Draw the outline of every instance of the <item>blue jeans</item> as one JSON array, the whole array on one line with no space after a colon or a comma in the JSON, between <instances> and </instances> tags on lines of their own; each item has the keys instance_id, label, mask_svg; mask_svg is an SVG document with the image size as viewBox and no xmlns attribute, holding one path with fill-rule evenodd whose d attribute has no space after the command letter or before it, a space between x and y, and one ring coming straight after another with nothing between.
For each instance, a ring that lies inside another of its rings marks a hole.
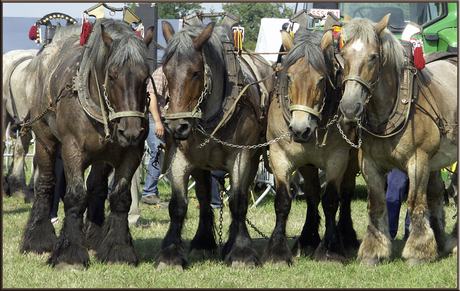
<instances>
[{"instance_id":1,"label":"blue jeans","mask_svg":"<svg viewBox=\"0 0 460 291\"><path fill-rule=\"evenodd\" d=\"M392 239L396 236L398 230L398 226L400 210L404 195L408 190L409 180L407 175L398 169L394 169L388 174L387 179L386 202L388 213L389 225L389 229L390 235ZM409 233L410 217L407 211L405 222L405 231L404 240L407 240Z\"/></svg>"},{"instance_id":2,"label":"blue jeans","mask_svg":"<svg viewBox=\"0 0 460 291\"><path fill-rule=\"evenodd\" d=\"M219 184L218 180L214 177L220 178L224 178L226 172L222 171L211 171L212 177L212 190L211 188L212 193L212 197L211 204L221 205L222 203L221 196L220 198Z\"/></svg>"},{"instance_id":3,"label":"blue jeans","mask_svg":"<svg viewBox=\"0 0 460 291\"><path fill-rule=\"evenodd\" d=\"M163 142L164 144L164 135L161 139L156 136L155 131L156 131L155 122L149 113L149 134L146 140L150 150L151 156L149 162L148 168L147 170L148 172L145 177L145 183L144 187L142 191L142 196L145 197L153 195L159 195L157 186L158 180L157 180L160 175L161 166L158 162L154 163L158 150L158 146ZM151 176L155 177L156 179L152 178Z\"/></svg>"}]
</instances>

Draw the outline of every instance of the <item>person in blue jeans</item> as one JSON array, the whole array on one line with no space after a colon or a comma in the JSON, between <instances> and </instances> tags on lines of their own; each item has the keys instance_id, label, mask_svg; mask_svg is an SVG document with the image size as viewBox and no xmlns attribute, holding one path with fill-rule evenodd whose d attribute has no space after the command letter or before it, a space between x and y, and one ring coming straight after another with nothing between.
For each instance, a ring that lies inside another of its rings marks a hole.
<instances>
[{"instance_id":1,"label":"person in blue jeans","mask_svg":"<svg viewBox=\"0 0 460 291\"><path fill-rule=\"evenodd\" d=\"M392 240L396 237L398 229L399 218L400 210L404 195L408 192L409 180L407 175L398 169L393 169L387 176L386 202L388 214L389 228L390 236ZM404 241L406 241L409 235L409 231L410 219L408 212L406 212Z\"/></svg>"},{"instance_id":2,"label":"person in blue jeans","mask_svg":"<svg viewBox=\"0 0 460 291\"><path fill-rule=\"evenodd\" d=\"M161 166L158 160L156 160L160 145L165 142L164 135L164 107L166 104L166 96L170 93L167 84L167 80L163 72L162 67L158 67L154 72L152 76L155 83L156 93L151 82L149 83L147 89L150 97L149 116L149 133L146 140L150 150L151 155L145 179L145 185L142 191L142 195L141 202L146 204L159 205L165 208L167 205L159 196L157 185L160 174Z\"/></svg>"}]
</instances>

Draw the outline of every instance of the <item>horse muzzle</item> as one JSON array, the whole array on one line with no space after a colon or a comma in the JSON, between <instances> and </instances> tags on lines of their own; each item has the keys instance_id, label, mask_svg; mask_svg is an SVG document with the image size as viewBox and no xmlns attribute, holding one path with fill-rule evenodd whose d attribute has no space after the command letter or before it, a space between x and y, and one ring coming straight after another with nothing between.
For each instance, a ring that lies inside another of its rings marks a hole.
<instances>
[{"instance_id":1,"label":"horse muzzle","mask_svg":"<svg viewBox=\"0 0 460 291\"><path fill-rule=\"evenodd\" d=\"M192 128L192 124L190 120L191 119L166 119L165 123L165 127L167 131L168 131L175 140L186 140L190 136Z\"/></svg>"},{"instance_id":2,"label":"horse muzzle","mask_svg":"<svg viewBox=\"0 0 460 291\"><path fill-rule=\"evenodd\" d=\"M311 141L315 136L315 132L317 128L318 123L317 118L312 116L311 114L307 114L302 118L296 118L295 114L292 115L291 121L289 125L289 131L295 142L302 143L306 143Z\"/></svg>"},{"instance_id":3,"label":"horse muzzle","mask_svg":"<svg viewBox=\"0 0 460 291\"><path fill-rule=\"evenodd\" d=\"M123 147L128 147L137 146L142 140L145 136L147 131L146 131L142 121L143 119L139 117L124 117L119 119L116 132L119 144Z\"/></svg>"},{"instance_id":4,"label":"horse muzzle","mask_svg":"<svg viewBox=\"0 0 460 291\"><path fill-rule=\"evenodd\" d=\"M365 106L365 102L369 95L367 91L357 87L357 90L352 90L353 88L349 88L352 89L348 91L346 87L339 105L339 108L343 116L343 121L347 124L357 123L364 113Z\"/></svg>"}]
</instances>

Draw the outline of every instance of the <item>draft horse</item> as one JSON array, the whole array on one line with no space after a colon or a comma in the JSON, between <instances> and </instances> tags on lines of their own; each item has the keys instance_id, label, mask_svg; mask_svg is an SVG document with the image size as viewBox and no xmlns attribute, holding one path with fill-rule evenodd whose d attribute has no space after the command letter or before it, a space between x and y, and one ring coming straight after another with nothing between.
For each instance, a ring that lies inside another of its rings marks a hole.
<instances>
[{"instance_id":1,"label":"draft horse","mask_svg":"<svg viewBox=\"0 0 460 291\"><path fill-rule=\"evenodd\" d=\"M39 172L35 188L35 199L24 234L21 251L41 253L52 251L48 263L57 268L83 269L89 262L88 248L96 250L96 258L103 262L136 264L138 260L134 250L127 219L131 202L130 185L132 177L141 160L146 136L148 132L146 85L150 77L147 60L147 50L153 36L153 27L149 27L143 41L126 22L110 19L100 19L95 22L87 43L81 46L79 34L58 39L45 48L29 65L29 69L36 72L36 94L32 101L31 118L30 124L36 135L36 154ZM49 212L56 180L54 166L58 149L62 143L62 157L67 185L64 201L65 220L58 238L50 221ZM110 214L104 219L104 204L108 194L107 176L113 167L115 171L113 190L109 196ZM92 168L85 187L85 171L91 164ZM84 213L86 209L87 237L84 232Z\"/></svg>"},{"instance_id":2,"label":"draft horse","mask_svg":"<svg viewBox=\"0 0 460 291\"><path fill-rule=\"evenodd\" d=\"M366 19L351 19L347 17L342 30L343 47L341 51L344 61L344 91L340 106L340 110L346 122L357 125L363 129L362 144L359 154L359 164L368 189L368 205L369 225L358 252L358 261L371 267L377 265L383 260L388 260L391 252L391 242L388 229L388 219L385 198L386 174L394 168L398 168L409 176L409 192L407 200L408 209L411 220L409 236L401 255L410 266L433 260L437 257L437 249L443 250L446 240L443 204L444 185L440 176L441 169L454 163L457 159L458 124L457 59L444 58L430 62L431 54L424 55L427 63L424 69L416 70L412 65L405 63L405 52L403 47L387 28L389 13L377 25ZM403 84L406 66L414 77L413 94L404 95L404 88L413 88Z\"/></svg>"},{"instance_id":3,"label":"draft horse","mask_svg":"<svg viewBox=\"0 0 460 291\"><path fill-rule=\"evenodd\" d=\"M261 110L261 83L250 85L244 93L229 118L225 121L224 104L237 84L229 81L231 71L225 55L224 42L233 42L231 28L225 24L218 26L213 22L206 26L202 25L190 26L175 33L169 22L163 22L163 31L167 44L163 60L165 73L168 83L170 94L165 115L166 139L165 165L170 166L172 191L172 197L169 204L170 225L156 259L159 268L169 266L184 267L187 261L181 235L188 204L187 197L187 186L190 174L196 182L196 193L200 206L200 214L198 230L190 243L190 250L194 253L213 253L217 248L214 232L214 216L210 206L211 198L211 177L210 170L223 170L230 174L231 191L229 205L232 216L229 237L222 250L222 258L234 267L257 265L258 255L252 244L245 221L248 205L249 188L255 177L258 167L261 149L245 147L258 144L264 135L264 127L260 124ZM243 54L240 62L243 85L268 77L264 82L268 92L274 86L273 69L260 58ZM217 124L224 119L223 127ZM254 65L248 66L248 58ZM211 139L210 131L216 131ZM234 147L227 144L238 145Z\"/></svg>"},{"instance_id":4,"label":"draft horse","mask_svg":"<svg viewBox=\"0 0 460 291\"><path fill-rule=\"evenodd\" d=\"M13 120L11 127L14 130L19 129L24 121L30 117L30 109L35 91L34 72L25 69L31 61L40 51L36 49L30 50L15 50L5 53L2 60L3 80L3 120L5 128ZM24 134L20 134L15 141L13 155L13 162L5 179L8 186L10 196L17 197L25 197L26 202L33 200L34 194L34 179L32 178L28 186L26 183L25 172L24 173L25 159L28 152L33 133L25 130ZM65 26L57 26L52 39L57 39L63 36L81 32L81 25L67 25ZM31 176L35 177L35 170Z\"/></svg>"},{"instance_id":5,"label":"draft horse","mask_svg":"<svg viewBox=\"0 0 460 291\"><path fill-rule=\"evenodd\" d=\"M336 125L339 120L334 120L341 94L341 78L334 61L334 48L327 40L332 40L332 32L302 30L298 29L293 40L287 33L283 43L289 50L282 65L276 98L272 98L268 116L267 139L270 140L289 132L290 136L270 145L270 163L275 179L276 194L275 199L276 224L262 258L266 262L292 264L292 253L288 245L286 235L286 226L292 199L289 193L289 187L292 174L297 168L305 180L304 186L307 203L307 215L303 229L294 246L295 254L313 255L315 260L347 262L345 249L358 248L359 243L352 225L350 203L354 194L356 174L359 170L357 160L357 150L343 138ZM318 205L322 201L325 217L325 234L321 240L318 232L320 217L318 213ZM353 127L340 123L350 142L355 140ZM325 172L326 185L322 196L318 173L318 167ZM336 215L340 203L340 217L336 225Z\"/></svg>"}]
</instances>

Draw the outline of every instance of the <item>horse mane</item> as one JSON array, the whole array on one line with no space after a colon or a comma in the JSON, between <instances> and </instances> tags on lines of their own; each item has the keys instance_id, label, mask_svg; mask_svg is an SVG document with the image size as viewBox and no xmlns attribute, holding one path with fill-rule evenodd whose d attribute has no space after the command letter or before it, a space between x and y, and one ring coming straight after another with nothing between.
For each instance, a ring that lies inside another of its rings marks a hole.
<instances>
[{"instance_id":1,"label":"horse mane","mask_svg":"<svg viewBox=\"0 0 460 291\"><path fill-rule=\"evenodd\" d=\"M88 60L92 61L94 67L101 68L116 66L122 66L126 61L130 60L135 65L140 65L148 67L146 60L147 58L147 47L135 33L131 26L123 21L106 18L98 19L93 25L93 29L87 42L85 45L88 50ZM103 25L106 31L114 41L108 53L105 49L105 46L102 38L101 25Z\"/></svg>"},{"instance_id":2,"label":"horse mane","mask_svg":"<svg viewBox=\"0 0 460 291\"><path fill-rule=\"evenodd\" d=\"M58 26L56 27L56 31L53 37L53 40L56 40L64 36L73 35L79 35L81 34L82 26L81 24L72 24L74 25Z\"/></svg>"},{"instance_id":3,"label":"horse mane","mask_svg":"<svg viewBox=\"0 0 460 291\"><path fill-rule=\"evenodd\" d=\"M197 38L203 31L206 25L199 25L197 26L190 26L175 33L168 43L162 59L163 64L169 61L173 56L177 56L178 59L185 59L193 62L198 57L191 38ZM212 34L208 41L203 46L203 50L208 60L212 60L213 66L217 68L225 68L226 66L223 46L220 37L221 34L225 33L226 27L220 26L216 26L213 30Z\"/></svg>"},{"instance_id":4,"label":"horse mane","mask_svg":"<svg viewBox=\"0 0 460 291\"><path fill-rule=\"evenodd\" d=\"M404 49L399 40L386 28L385 28L380 38L382 64L396 69L398 76L402 73L404 62ZM365 43L371 44L379 40L374 30L374 24L369 19L363 18L355 18L346 22L342 30L342 35L344 35L346 41L350 41L360 39Z\"/></svg>"}]
</instances>

